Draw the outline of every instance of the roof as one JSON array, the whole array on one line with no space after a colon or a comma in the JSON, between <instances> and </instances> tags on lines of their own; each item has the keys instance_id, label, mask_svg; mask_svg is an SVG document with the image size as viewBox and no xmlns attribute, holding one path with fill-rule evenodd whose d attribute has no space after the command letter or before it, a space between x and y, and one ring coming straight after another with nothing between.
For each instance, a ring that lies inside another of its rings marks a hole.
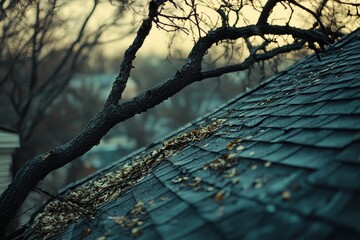
<instances>
[{"instance_id":1,"label":"roof","mask_svg":"<svg viewBox=\"0 0 360 240\"><path fill-rule=\"evenodd\" d=\"M44 211L27 227L26 234L31 236L57 234L58 239L160 239L280 239L360 239L360 233L360 34L360 29L337 43L321 54L321 62L314 55L306 58L257 87L167 137L163 142L155 143L138 151L90 177L67 187L61 196L68 202L56 200L46 206Z\"/></svg>"}]
</instances>

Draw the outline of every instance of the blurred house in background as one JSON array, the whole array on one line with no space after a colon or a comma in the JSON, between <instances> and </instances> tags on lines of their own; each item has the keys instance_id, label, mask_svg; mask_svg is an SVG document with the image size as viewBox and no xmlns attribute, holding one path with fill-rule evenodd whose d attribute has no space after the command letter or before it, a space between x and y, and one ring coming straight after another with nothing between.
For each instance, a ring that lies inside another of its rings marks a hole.
<instances>
[{"instance_id":1,"label":"blurred house in background","mask_svg":"<svg viewBox=\"0 0 360 240\"><path fill-rule=\"evenodd\" d=\"M100 144L94 147L89 151L82 156L81 158L86 168L89 169L93 168L94 170L102 168L112 163L116 160L118 160L120 156L126 155L133 151L136 145L135 139L129 139L126 135L121 135L117 137L112 137L107 140L101 140Z\"/></svg>"},{"instance_id":2,"label":"blurred house in background","mask_svg":"<svg viewBox=\"0 0 360 240\"><path fill-rule=\"evenodd\" d=\"M0 194L5 190L7 186L11 181L11 173L10 168L12 160L12 154L15 150L16 148L20 147L19 141L19 137L17 134L10 130L6 128L0 127Z\"/></svg>"},{"instance_id":3,"label":"blurred house in background","mask_svg":"<svg viewBox=\"0 0 360 240\"><path fill-rule=\"evenodd\" d=\"M80 89L87 89L93 91L94 95L100 100L105 101L111 90L113 81L117 78L118 73L93 73L89 74L79 74L75 76L70 83L70 88L79 90ZM127 99L132 97L136 95L138 90L137 91L137 86L135 82L130 78L127 85L122 97L123 99Z\"/></svg>"}]
</instances>

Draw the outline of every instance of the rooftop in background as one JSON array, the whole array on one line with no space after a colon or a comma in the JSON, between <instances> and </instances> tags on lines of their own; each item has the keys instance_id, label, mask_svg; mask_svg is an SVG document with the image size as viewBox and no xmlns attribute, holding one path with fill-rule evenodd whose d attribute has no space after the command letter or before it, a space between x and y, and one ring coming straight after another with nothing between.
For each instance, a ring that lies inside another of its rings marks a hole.
<instances>
[{"instance_id":1,"label":"rooftop in background","mask_svg":"<svg viewBox=\"0 0 360 240\"><path fill-rule=\"evenodd\" d=\"M12 154L15 150L16 148L20 147L20 142L19 137L13 130L6 128L0 126L0 194L3 192L11 181L11 174L10 167L12 159Z\"/></svg>"},{"instance_id":2,"label":"rooftop in background","mask_svg":"<svg viewBox=\"0 0 360 240\"><path fill-rule=\"evenodd\" d=\"M116 79L117 73L99 73L97 74L77 74L70 82L69 86L73 89L80 89L84 88L96 92L96 95L100 100L105 101L111 89L114 79ZM138 90L135 82L130 77L127 86L123 94L124 99L128 99L136 95Z\"/></svg>"},{"instance_id":3,"label":"rooftop in background","mask_svg":"<svg viewBox=\"0 0 360 240\"><path fill-rule=\"evenodd\" d=\"M7 149L7 148L11 149L15 148L20 147L19 143L19 141L20 143L18 134L16 134L16 132L10 129L6 128L0 126L0 145L2 149ZM0 152L1 154L1 150Z\"/></svg>"},{"instance_id":4,"label":"rooftop in background","mask_svg":"<svg viewBox=\"0 0 360 240\"><path fill-rule=\"evenodd\" d=\"M46 206L35 222L28 226L25 233L36 239L36 234L45 235L58 233L57 239L131 239L135 237L142 239L204 239L263 239L360 239L360 233L360 30L357 30L329 48L321 56L321 62L314 56L306 58L287 70L268 80L255 89L242 95L208 115L180 129L162 141L142 149L88 178L71 185L63 192L63 196L72 202L54 201ZM82 214L95 210L91 217L86 217ZM74 200L81 201L80 205L74 205ZM68 221L69 225L63 230L63 224Z\"/></svg>"}]
</instances>

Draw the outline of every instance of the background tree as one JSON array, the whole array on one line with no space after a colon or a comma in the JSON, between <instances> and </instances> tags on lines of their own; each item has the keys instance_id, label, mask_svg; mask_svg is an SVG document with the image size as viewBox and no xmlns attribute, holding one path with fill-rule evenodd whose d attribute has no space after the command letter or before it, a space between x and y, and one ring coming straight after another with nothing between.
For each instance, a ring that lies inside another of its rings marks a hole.
<instances>
[{"instance_id":1,"label":"background tree","mask_svg":"<svg viewBox=\"0 0 360 240\"><path fill-rule=\"evenodd\" d=\"M0 125L16 130L20 137L20 148L16 150L13 158L12 169L13 175L30 158L40 153L69 140L85 127L87 120L102 107L95 99L88 98L91 94L91 89L68 89L69 82L77 72L88 71L85 67L95 50L108 42L103 36L111 31L113 41L120 39L131 33L130 27L123 35L118 25L125 25L122 14L125 1L111 11L107 11L108 15L102 18L101 24L95 21L99 14L106 5L112 7L107 1L89 1L85 3L81 1L47 0L43 1L1 1L0 8ZM67 183L70 179L66 173L72 169L81 167L81 161L51 173L47 180L42 182L42 187L48 186L55 190ZM44 196L33 194L28 202L33 204L35 199L40 203L44 201ZM74 11L69 16L69 7ZM91 106L87 103L92 100ZM78 9L81 4L82 10Z\"/></svg>"},{"instance_id":2,"label":"background tree","mask_svg":"<svg viewBox=\"0 0 360 240\"><path fill-rule=\"evenodd\" d=\"M321 1L301 2L290 0L247 1L219 1L193 0L179 1L153 0L148 3L132 3L139 9L138 14L146 12L145 18L142 22L132 43L124 54L118 75L114 81L112 89L102 109L89 122L83 131L70 141L45 153L31 159L21 168L10 185L0 198L0 229L5 234L7 224L28 194L50 171L60 168L91 149L113 126L128 119L157 105L193 83L225 74L247 69L256 63L270 59L276 56L305 48L309 48L317 53L320 59L321 50L338 38L348 26L338 21L329 21L327 14L333 12L329 17L357 20L359 16L358 12L360 5L354 1L326 0ZM136 55L151 31L152 25L169 32L183 32L192 38L194 43L182 67L172 76L131 99L126 101L122 101L122 96L131 72ZM204 63L208 60L208 54L211 50L213 54L220 53L218 62L223 65L215 68L207 69ZM305 14L313 20L306 25L299 24L294 20L298 12ZM29 40L37 44L43 31L35 31ZM34 43L29 58L36 59L40 56L36 51L38 47ZM38 84L36 76L27 88L30 92ZM259 13L255 20L246 17L246 13ZM273 13L280 10L284 13L279 20ZM72 62L69 58L65 60L65 65L72 67ZM37 61L32 60L31 69L37 68ZM227 51L218 51L216 45L225 47ZM25 100L25 111L30 106ZM7 14L5 19L14 19ZM23 30L19 29L19 34L23 34ZM145 9L142 4L148 5Z\"/></svg>"},{"instance_id":3,"label":"background tree","mask_svg":"<svg viewBox=\"0 0 360 240\"><path fill-rule=\"evenodd\" d=\"M19 132L21 148L15 155L13 166L15 172L22 163L22 159L33 156L24 150L33 145L31 137L36 127L39 126L45 115L49 115L54 102L64 91L76 71L78 71L91 54L95 47L103 43L101 39L102 35L120 22L121 14L106 20L94 29L88 26L101 4L99 0L94 0L88 12L84 15L79 15L75 18L70 18L63 13L66 9L75 5L78 1L66 1L1 1L0 10L2 15L0 24L2 28L0 35L0 82L1 104L8 107L4 118L1 122L13 123L9 126ZM75 22L78 27L74 27Z\"/></svg>"}]
</instances>

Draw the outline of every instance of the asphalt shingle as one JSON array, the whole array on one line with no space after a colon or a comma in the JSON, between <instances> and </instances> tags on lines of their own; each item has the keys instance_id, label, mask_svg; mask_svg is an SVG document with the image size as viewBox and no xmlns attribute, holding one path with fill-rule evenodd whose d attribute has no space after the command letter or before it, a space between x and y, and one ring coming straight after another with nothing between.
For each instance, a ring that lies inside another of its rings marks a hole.
<instances>
[{"instance_id":1,"label":"asphalt shingle","mask_svg":"<svg viewBox=\"0 0 360 240\"><path fill-rule=\"evenodd\" d=\"M355 163L360 164L360 151L359 153L360 145L360 141L355 141L349 145L337 155L336 159L346 162L351 162Z\"/></svg>"},{"instance_id":2,"label":"asphalt shingle","mask_svg":"<svg viewBox=\"0 0 360 240\"><path fill-rule=\"evenodd\" d=\"M321 54L321 62L314 56L309 57L250 91L240 96L221 108L183 128L150 148L146 148L81 183L71 185L69 191L109 174L122 168L124 161L129 163L162 153L162 159L152 159L156 163L141 176L134 175L128 188L109 202L99 206L94 218L84 218L69 225L60 235L62 239L82 237L85 227L90 226L91 230L85 239L94 239L105 236L109 239L132 239L135 233L139 239L236 239L360 239L360 233L360 134L360 39L358 30ZM203 137L195 137L190 141L175 145L170 149L164 150L170 138L177 139L196 129L204 129L220 119L225 119ZM119 219L134 220L133 226L124 226ZM34 224L26 231L34 238ZM133 214L137 205L139 213Z\"/></svg>"}]
</instances>

